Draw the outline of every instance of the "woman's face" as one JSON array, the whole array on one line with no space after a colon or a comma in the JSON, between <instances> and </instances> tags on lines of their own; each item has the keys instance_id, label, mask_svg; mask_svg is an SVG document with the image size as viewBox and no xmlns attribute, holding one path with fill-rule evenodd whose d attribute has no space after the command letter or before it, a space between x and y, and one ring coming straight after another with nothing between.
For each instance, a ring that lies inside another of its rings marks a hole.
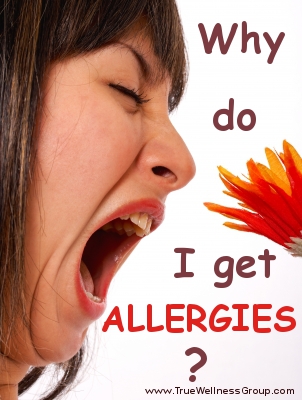
<instances>
[{"instance_id":1,"label":"woman's face","mask_svg":"<svg viewBox=\"0 0 302 400\"><path fill-rule=\"evenodd\" d=\"M159 63L149 46L148 39L133 35L91 54L79 56L51 66L43 88L44 95L42 109L37 125L37 149L35 171L29 193L26 228L26 255L27 311L30 317L30 329L14 343L15 358L20 358L20 353L27 364L38 365L67 360L77 352L82 343L89 325L103 313L108 287L113 276L144 234L148 233L151 224L151 231L162 222L165 198L170 192L186 185L193 176L195 169L192 158L183 141L170 122L168 112L168 99L171 81L168 76L160 82L153 79Z\"/></svg>"}]
</instances>

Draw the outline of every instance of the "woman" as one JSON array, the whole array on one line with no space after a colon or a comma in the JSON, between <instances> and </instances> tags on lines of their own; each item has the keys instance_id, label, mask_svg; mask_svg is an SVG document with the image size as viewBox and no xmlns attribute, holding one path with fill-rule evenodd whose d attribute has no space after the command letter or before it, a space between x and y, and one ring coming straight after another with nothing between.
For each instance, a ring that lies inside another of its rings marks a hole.
<instances>
[{"instance_id":1,"label":"woman","mask_svg":"<svg viewBox=\"0 0 302 400\"><path fill-rule=\"evenodd\" d=\"M49 364L56 363L64 370L63 378L45 399L54 399L73 382L82 359L82 345L89 325L103 314L109 282L142 237L155 229L162 222L165 197L185 185L194 175L194 164L190 154L169 120L168 113L177 106L183 93L186 77L186 58L181 25L174 0L36 0L4 1L1 13L1 210L1 267L0 312L1 326L0 393L3 399L14 399L33 384Z\"/></svg>"}]
</instances>

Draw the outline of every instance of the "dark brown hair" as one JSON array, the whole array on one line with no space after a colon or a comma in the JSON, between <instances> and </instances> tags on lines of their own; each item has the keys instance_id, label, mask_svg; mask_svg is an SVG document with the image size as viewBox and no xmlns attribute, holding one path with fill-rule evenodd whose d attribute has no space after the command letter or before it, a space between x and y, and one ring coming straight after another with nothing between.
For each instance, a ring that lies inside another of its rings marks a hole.
<instances>
[{"instance_id":1,"label":"dark brown hair","mask_svg":"<svg viewBox=\"0 0 302 400\"><path fill-rule=\"evenodd\" d=\"M0 113L0 230L1 234L0 245L0 341L1 351L5 354L7 337L14 332L16 321L23 321L24 325L30 327L25 311L24 245L27 192L34 160L34 129L39 103L42 97L41 88L46 69L53 62L96 50L117 40L125 34L133 24L142 18L146 23L146 29L161 68L172 77L172 87L169 100L170 112L177 106L183 93L186 81L186 56L182 29L175 0L1 0L0 9L0 41L1 45L0 64L1 77L0 84L1 109ZM67 363L57 365L63 372L63 376L54 388L42 399L53 399L64 393L74 381L83 358L83 348ZM43 373L46 367L33 367L19 385L19 394L24 393Z\"/></svg>"}]
</instances>

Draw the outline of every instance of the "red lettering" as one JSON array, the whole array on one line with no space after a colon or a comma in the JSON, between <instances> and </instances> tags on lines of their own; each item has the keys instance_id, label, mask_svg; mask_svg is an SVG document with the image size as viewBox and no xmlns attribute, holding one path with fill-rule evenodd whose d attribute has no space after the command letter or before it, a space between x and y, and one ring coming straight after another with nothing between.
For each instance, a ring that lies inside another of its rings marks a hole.
<instances>
[{"instance_id":1,"label":"red lettering","mask_svg":"<svg viewBox=\"0 0 302 400\"><path fill-rule=\"evenodd\" d=\"M250 308L248 304L235 304L231 306L233 307L231 308L239 310L238 311L238 324L237 326L233 326L232 329L234 331L248 331L250 327L243 325L243 310Z\"/></svg>"},{"instance_id":2,"label":"red lettering","mask_svg":"<svg viewBox=\"0 0 302 400\"><path fill-rule=\"evenodd\" d=\"M112 325L116 325L122 333L124 331L124 327L123 326L119 308L117 305L112 311L105 322L104 323L102 330L103 332L107 332L108 328ZM115 318L115 319L112 318L116 317Z\"/></svg>"},{"instance_id":3,"label":"red lettering","mask_svg":"<svg viewBox=\"0 0 302 400\"><path fill-rule=\"evenodd\" d=\"M185 317L181 316L172 316L171 312L173 308L174 309L184 309L186 305L182 304L169 304L167 305L166 306L166 328L168 332L173 333L183 333L185 329L181 328L172 328L172 325L171 325L173 321L183 321Z\"/></svg>"},{"instance_id":4,"label":"red lettering","mask_svg":"<svg viewBox=\"0 0 302 400\"><path fill-rule=\"evenodd\" d=\"M206 313L204 309L201 307L197 305L193 304L189 304L187 307L187 331L190 332L192 331L192 326L194 325L196 326L204 332L206 333L207 329L202 323L202 321L204 321L206 317ZM193 310L194 310L198 311L200 315L196 318L193 318Z\"/></svg>"},{"instance_id":5,"label":"red lettering","mask_svg":"<svg viewBox=\"0 0 302 400\"><path fill-rule=\"evenodd\" d=\"M281 326L277 323L274 324L275 329L280 332L287 332L293 330L296 326L296 321L293 317L284 315L281 313L286 312L293 312L294 310L295 309L289 306L284 306L277 311L276 316L278 320L291 323L288 326L284 327Z\"/></svg>"},{"instance_id":6,"label":"red lettering","mask_svg":"<svg viewBox=\"0 0 302 400\"><path fill-rule=\"evenodd\" d=\"M135 332L142 331L146 328L145 327L144 325L140 325L135 327L132 325L134 325L133 318L133 306L134 305L130 304L128 306L128 328L129 332Z\"/></svg>"},{"instance_id":7,"label":"red lettering","mask_svg":"<svg viewBox=\"0 0 302 400\"><path fill-rule=\"evenodd\" d=\"M214 308L210 316L209 321L209 326L212 331L217 332L221 332L227 329L231 323L232 319L231 317L227 317L219 318L216 321L217 323L221 323L224 324L220 326L216 326L215 321L216 316L220 310L223 310L228 311L229 309L230 308L223 304L220 304Z\"/></svg>"},{"instance_id":8,"label":"red lettering","mask_svg":"<svg viewBox=\"0 0 302 400\"><path fill-rule=\"evenodd\" d=\"M258 311L261 309L271 309L273 305L269 304L257 304L253 306L253 327L255 332L260 333L267 333L271 332L271 329L269 328L260 328L258 324L261 321L270 321L272 317L268 316L259 316Z\"/></svg>"},{"instance_id":9,"label":"red lettering","mask_svg":"<svg viewBox=\"0 0 302 400\"><path fill-rule=\"evenodd\" d=\"M155 332L160 331L164 329L164 325L152 326L152 305L148 304L150 305L147 305L147 331L150 332Z\"/></svg>"}]
</instances>

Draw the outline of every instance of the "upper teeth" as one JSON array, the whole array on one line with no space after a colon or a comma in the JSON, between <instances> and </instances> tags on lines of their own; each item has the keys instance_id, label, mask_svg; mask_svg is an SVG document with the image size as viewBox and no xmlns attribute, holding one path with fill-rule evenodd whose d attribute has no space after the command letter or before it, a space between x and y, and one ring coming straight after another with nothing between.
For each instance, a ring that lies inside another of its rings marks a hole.
<instances>
[{"instance_id":1,"label":"upper teeth","mask_svg":"<svg viewBox=\"0 0 302 400\"><path fill-rule=\"evenodd\" d=\"M125 215L115 220L108 223L101 228L102 230L107 231L111 230L116 232L121 235L126 233L128 237L135 233L137 236L142 237L149 234L152 224L152 220L147 213L140 213L136 212L138 213L134 213L127 215Z\"/></svg>"}]
</instances>

